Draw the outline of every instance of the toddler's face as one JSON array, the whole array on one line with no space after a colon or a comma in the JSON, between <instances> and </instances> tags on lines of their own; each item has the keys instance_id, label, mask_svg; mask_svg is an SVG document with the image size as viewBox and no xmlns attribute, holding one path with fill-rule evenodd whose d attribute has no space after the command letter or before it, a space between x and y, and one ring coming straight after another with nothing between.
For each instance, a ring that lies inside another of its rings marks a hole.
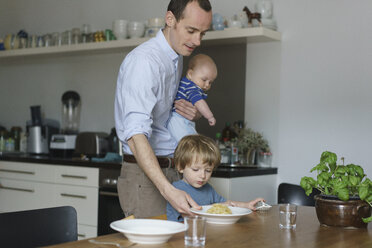
<instances>
[{"instance_id":1,"label":"toddler's face","mask_svg":"<svg viewBox=\"0 0 372 248\"><path fill-rule=\"evenodd\" d=\"M214 66L213 66L205 64L203 65L188 71L187 76L187 77L202 89L207 92L211 87L211 85L216 78L217 76L217 72Z\"/></svg>"},{"instance_id":2,"label":"toddler's face","mask_svg":"<svg viewBox=\"0 0 372 248\"><path fill-rule=\"evenodd\" d=\"M192 186L196 188L199 188L206 184L210 178L212 174L214 166L208 165L198 161L194 161L191 165L185 167L185 169L179 171L184 174L183 175L183 180Z\"/></svg>"}]
</instances>

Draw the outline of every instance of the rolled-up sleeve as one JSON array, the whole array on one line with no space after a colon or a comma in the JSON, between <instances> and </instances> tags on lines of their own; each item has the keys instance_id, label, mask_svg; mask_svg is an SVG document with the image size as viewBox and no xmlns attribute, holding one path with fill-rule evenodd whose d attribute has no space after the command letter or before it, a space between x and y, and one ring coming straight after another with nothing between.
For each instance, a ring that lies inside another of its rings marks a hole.
<instances>
[{"instance_id":1,"label":"rolled-up sleeve","mask_svg":"<svg viewBox=\"0 0 372 248\"><path fill-rule=\"evenodd\" d=\"M149 138L152 134L152 130L151 126L153 122L152 111L157 102L156 92L158 83L159 71L145 54L128 54L129 57L125 59L120 68L120 69L117 81L117 87L115 99L115 120L118 136L121 141L126 143L134 135L139 134L143 134Z\"/></svg>"}]
</instances>

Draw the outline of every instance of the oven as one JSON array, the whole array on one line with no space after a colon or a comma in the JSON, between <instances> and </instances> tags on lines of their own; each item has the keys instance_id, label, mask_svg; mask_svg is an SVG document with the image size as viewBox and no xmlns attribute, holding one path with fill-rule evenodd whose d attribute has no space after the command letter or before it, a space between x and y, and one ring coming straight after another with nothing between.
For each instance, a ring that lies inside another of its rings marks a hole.
<instances>
[{"instance_id":1,"label":"oven","mask_svg":"<svg viewBox=\"0 0 372 248\"><path fill-rule=\"evenodd\" d=\"M120 205L117 188L117 180L120 174L120 168L107 168L101 167L99 170L99 189L98 212L98 236L102 235L117 232L110 228L110 223L114 221L119 220L125 217Z\"/></svg>"}]
</instances>

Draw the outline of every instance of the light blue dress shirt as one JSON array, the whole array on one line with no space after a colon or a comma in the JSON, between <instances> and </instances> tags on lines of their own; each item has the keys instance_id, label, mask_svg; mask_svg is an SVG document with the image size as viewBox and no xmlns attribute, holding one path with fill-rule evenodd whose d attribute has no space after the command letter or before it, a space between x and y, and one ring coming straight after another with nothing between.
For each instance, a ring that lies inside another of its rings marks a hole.
<instances>
[{"instance_id":1,"label":"light blue dress shirt","mask_svg":"<svg viewBox=\"0 0 372 248\"><path fill-rule=\"evenodd\" d=\"M123 153L132 154L127 142L134 134L144 134L147 138L156 155L161 156L167 156L172 155L177 145L176 141L170 134L166 127L166 125L172 110L172 106L175 98L182 72L183 62L183 57L177 54L170 46L164 36L161 29L155 37L137 47L128 54L121 65L118 76L115 100L115 124L118 137L123 144Z\"/></svg>"}]
</instances>

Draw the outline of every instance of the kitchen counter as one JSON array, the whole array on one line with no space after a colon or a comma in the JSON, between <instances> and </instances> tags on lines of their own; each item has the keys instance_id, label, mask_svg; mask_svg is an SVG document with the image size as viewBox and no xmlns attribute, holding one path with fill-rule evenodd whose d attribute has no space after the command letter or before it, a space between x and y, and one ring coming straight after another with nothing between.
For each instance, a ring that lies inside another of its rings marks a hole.
<instances>
[{"instance_id":1,"label":"kitchen counter","mask_svg":"<svg viewBox=\"0 0 372 248\"><path fill-rule=\"evenodd\" d=\"M4 154L0 155L0 161L24 162L31 163L63 165L67 165L100 168L117 169L121 169L121 162L112 162L104 161L106 162L98 161L84 160L77 158L60 158L52 157L45 155L33 155L21 153L14 153L10 154ZM224 165L220 165L213 173L213 177L222 178L231 178L252 176L269 175L277 174L277 168L265 168L244 166L238 167L229 167Z\"/></svg>"}]
</instances>

